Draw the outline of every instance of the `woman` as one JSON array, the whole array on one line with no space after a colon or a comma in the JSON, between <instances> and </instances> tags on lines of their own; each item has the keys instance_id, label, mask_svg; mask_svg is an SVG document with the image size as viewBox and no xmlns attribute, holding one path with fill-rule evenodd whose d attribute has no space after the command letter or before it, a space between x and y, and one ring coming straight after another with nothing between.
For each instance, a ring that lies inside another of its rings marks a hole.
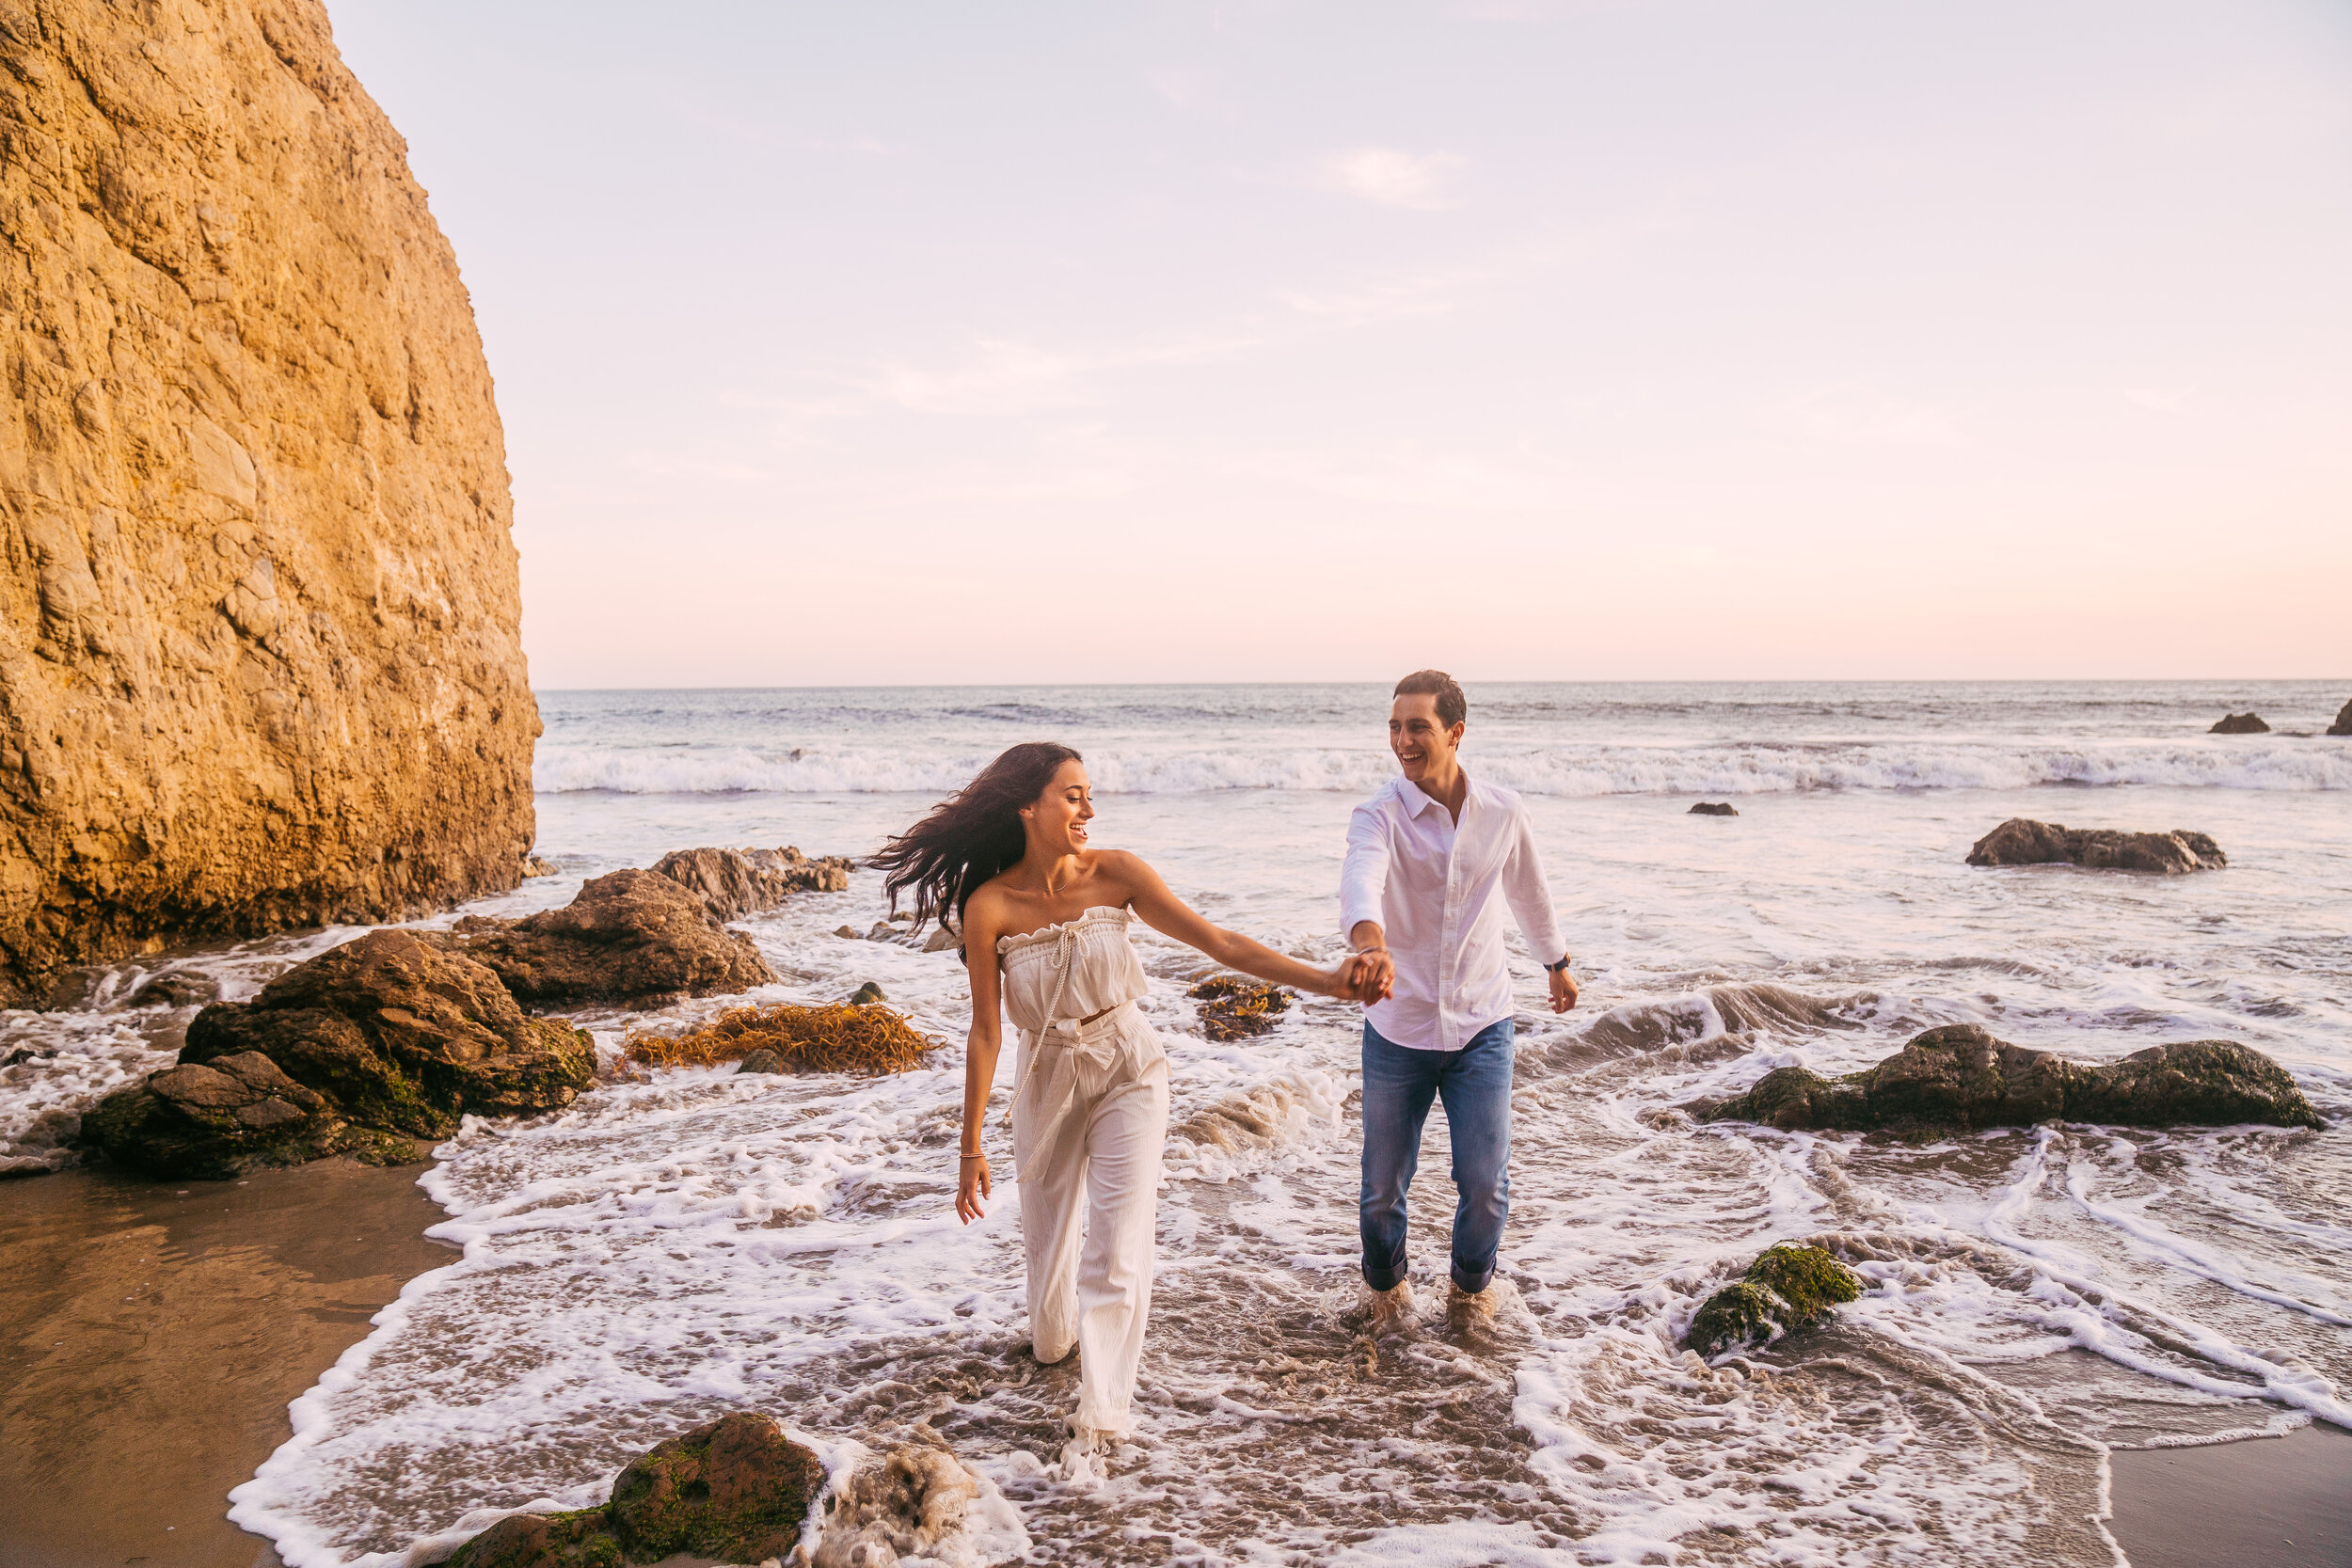
<instances>
[{"instance_id":1,"label":"woman","mask_svg":"<svg viewBox=\"0 0 2352 1568\"><path fill-rule=\"evenodd\" d=\"M964 1224L981 1216L993 1182L980 1137L1000 1049L1000 1000L1022 1032L1011 1111L1034 1354L1046 1364L1081 1350L1081 1390L1063 1465L1072 1480L1093 1475L1092 1454L1126 1435L1152 1284L1155 1200L1168 1106L1168 1065L1156 1035L1136 1006L1148 985L1127 933L1133 917L1238 971L1304 990L1351 999L1357 958L1327 974L1209 923L1178 899L1148 863L1127 852L1089 848L1090 786L1079 753L1056 743L1015 745L877 856L895 913L900 893L912 891L917 929L935 914L961 932L972 997L956 1207Z\"/></svg>"}]
</instances>

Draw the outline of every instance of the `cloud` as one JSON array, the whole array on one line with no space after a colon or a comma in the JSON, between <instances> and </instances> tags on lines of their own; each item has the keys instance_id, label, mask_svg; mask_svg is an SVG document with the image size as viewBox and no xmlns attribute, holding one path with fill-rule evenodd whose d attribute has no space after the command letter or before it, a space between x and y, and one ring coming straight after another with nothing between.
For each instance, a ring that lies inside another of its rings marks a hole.
<instances>
[{"instance_id":1,"label":"cloud","mask_svg":"<svg viewBox=\"0 0 2352 1568\"><path fill-rule=\"evenodd\" d=\"M1466 160L1451 153L1415 154L1390 148L1364 147L1330 154L1317 165L1317 183L1327 189L1386 206L1418 210L1438 210L1453 204L1446 190L1454 174L1466 166Z\"/></svg>"},{"instance_id":2,"label":"cloud","mask_svg":"<svg viewBox=\"0 0 2352 1568\"><path fill-rule=\"evenodd\" d=\"M2138 406L2153 411L2171 415L2181 415L2185 413L2186 391L2152 388L2126 388L2124 395L2128 401Z\"/></svg>"}]
</instances>

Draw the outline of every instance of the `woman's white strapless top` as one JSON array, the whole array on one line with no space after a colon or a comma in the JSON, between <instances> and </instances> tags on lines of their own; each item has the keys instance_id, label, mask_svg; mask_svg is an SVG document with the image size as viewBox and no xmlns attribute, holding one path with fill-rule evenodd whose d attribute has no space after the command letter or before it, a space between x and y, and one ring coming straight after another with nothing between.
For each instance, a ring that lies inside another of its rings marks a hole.
<instances>
[{"instance_id":1,"label":"woman's white strapless top","mask_svg":"<svg viewBox=\"0 0 2352 1568\"><path fill-rule=\"evenodd\" d=\"M1000 937L997 947L1003 972L1003 991L1006 1008L1015 1025L1034 1037L1053 1024L1082 1020L1142 998L1148 991L1147 976L1126 931L1134 916L1124 909L1099 905L1085 911L1077 919L1022 935Z\"/></svg>"},{"instance_id":2,"label":"woman's white strapless top","mask_svg":"<svg viewBox=\"0 0 2352 1568\"><path fill-rule=\"evenodd\" d=\"M1126 931L1133 916L1124 909L1102 906L1087 909L1077 919L998 941L1005 1006L1021 1033L1011 1118L1018 1172L1024 1180L1063 1157L1058 1146L1084 1133L1085 1117L1071 1115L1080 1099L1091 1103L1118 1083L1167 1073L1165 1052L1135 1004L1148 993L1148 979Z\"/></svg>"}]
</instances>

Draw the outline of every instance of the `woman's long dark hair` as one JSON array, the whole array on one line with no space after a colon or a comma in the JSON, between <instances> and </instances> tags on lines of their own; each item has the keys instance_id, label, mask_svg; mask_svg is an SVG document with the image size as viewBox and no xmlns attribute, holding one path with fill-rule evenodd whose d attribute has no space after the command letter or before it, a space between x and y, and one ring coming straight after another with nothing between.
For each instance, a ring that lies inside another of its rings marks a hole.
<instances>
[{"instance_id":1,"label":"woman's long dark hair","mask_svg":"<svg viewBox=\"0 0 2352 1568\"><path fill-rule=\"evenodd\" d=\"M973 895L990 879L1018 863L1025 852L1025 832L1018 811L1037 801L1064 762L1083 760L1075 750L1057 743L1030 742L1013 746L995 758L957 795L941 803L903 833L891 839L869 863L886 873L885 889L895 914L902 892L912 892L917 931L936 914L945 923L951 909L954 929L961 935L964 911Z\"/></svg>"}]
</instances>

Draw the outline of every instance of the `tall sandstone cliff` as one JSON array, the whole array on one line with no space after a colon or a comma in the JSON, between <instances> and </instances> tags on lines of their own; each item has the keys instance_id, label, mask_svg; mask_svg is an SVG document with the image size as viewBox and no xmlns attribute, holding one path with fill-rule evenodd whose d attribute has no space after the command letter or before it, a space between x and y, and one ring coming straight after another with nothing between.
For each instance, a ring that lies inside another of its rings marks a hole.
<instances>
[{"instance_id":1,"label":"tall sandstone cliff","mask_svg":"<svg viewBox=\"0 0 2352 1568\"><path fill-rule=\"evenodd\" d=\"M503 446L487 366L455 261L406 165L405 144L342 62L317 0L0 0L0 334L8 395L0 408L0 1002L41 1001L64 966L165 945L310 923L384 919L515 885L534 829L528 768L539 723L518 640L519 592Z\"/></svg>"}]
</instances>

